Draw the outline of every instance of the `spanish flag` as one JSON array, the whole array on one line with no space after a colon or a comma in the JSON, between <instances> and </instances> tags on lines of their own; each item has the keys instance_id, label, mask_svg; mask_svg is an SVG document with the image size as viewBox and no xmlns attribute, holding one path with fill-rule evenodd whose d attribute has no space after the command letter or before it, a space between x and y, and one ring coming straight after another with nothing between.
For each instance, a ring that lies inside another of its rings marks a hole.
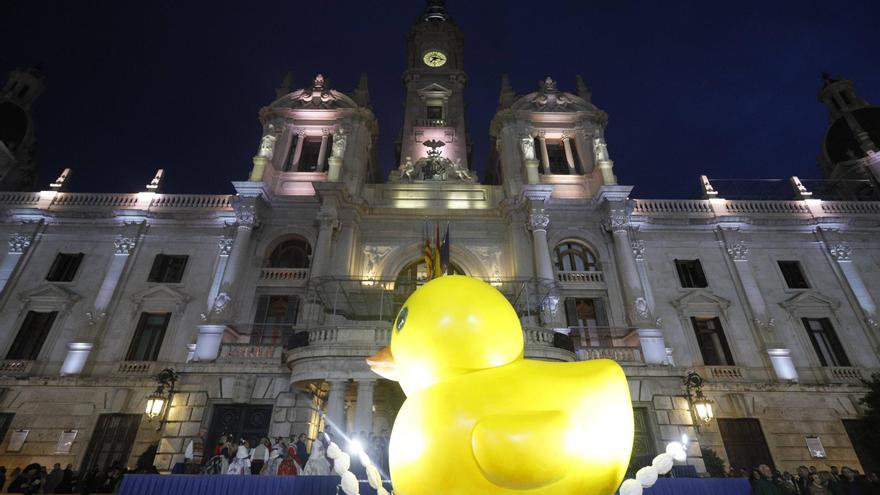
<instances>
[{"instance_id":1,"label":"spanish flag","mask_svg":"<svg viewBox=\"0 0 880 495\"><path fill-rule=\"evenodd\" d=\"M429 280L433 279L433 271L434 265L431 246L430 238L429 234L427 220L424 227L424 255L427 274L427 279Z\"/></svg>"},{"instance_id":2,"label":"spanish flag","mask_svg":"<svg viewBox=\"0 0 880 495\"><path fill-rule=\"evenodd\" d=\"M432 278L438 278L444 274L441 264L441 256L440 251L441 247L440 232L439 224L435 224L436 231L435 232L435 242L433 256Z\"/></svg>"}]
</instances>

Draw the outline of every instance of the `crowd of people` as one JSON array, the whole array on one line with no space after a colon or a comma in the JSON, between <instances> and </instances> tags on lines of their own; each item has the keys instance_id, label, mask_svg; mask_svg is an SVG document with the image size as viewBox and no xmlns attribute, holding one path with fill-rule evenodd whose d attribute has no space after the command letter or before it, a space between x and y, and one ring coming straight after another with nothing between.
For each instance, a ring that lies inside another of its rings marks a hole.
<instances>
[{"instance_id":1,"label":"crowd of people","mask_svg":"<svg viewBox=\"0 0 880 495\"><path fill-rule=\"evenodd\" d=\"M847 466L840 468L831 465L829 470L820 471L814 466L799 466L794 474L787 471L772 470L767 464L763 464L750 471L732 468L725 474L729 477L748 477L752 488L752 495L880 495L880 480L876 473L861 474L857 471Z\"/></svg>"},{"instance_id":2,"label":"crowd of people","mask_svg":"<svg viewBox=\"0 0 880 495\"><path fill-rule=\"evenodd\" d=\"M203 467L195 466L191 469L181 466L177 472L199 472L206 474L285 476L308 475L322 476L331 474L333 462L326 454L330 439L328 435L321 433L312 442L310 452L307 447L307 436L303 433L294 439L276 438L272 441L264 437L252 445L248 440L241 438L236 441L229 435L222 435L209 453L206 448L205 454L211 455ZM352 443L357 442L374 463L384 472L388 473L388 436L362 432L352 436ZM356 473L361 467L357 456L352 456L352 471Z\"/></svg>"},{"instance_id":3,"label":"crowd of people","mask_svg":"<svg viewBox=\"0 0 880 495\"><path fill-rule=\"evenodd\" d=\"M86 494L95 493L113 493L125 470L116 463L103 470L95 468L81 476L73 468L69 463L63 470L60 464L56 463L51 470L37 463L33 463L22 469L17 467L7 474L6 466L0 466L0 491L7 493L21 493L26 494L49 493L67 494L74 493Z\"/></svg>"}]
</instances>

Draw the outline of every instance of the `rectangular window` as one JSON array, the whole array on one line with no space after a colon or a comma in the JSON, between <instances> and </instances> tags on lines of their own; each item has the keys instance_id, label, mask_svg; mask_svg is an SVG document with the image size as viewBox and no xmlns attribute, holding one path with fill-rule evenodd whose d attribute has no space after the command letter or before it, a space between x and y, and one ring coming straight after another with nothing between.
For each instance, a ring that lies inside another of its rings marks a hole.
<instances>
[{"instance_id":1,"label":"rectangular window","mask_svg":"<svg viewBox=\"0 0 880 495\"><path fill-rule=\"evenodd\" d=\"M809 287L800 265L800 262L796 261L777 261L778 265L788 287L792 289L805 289Z\"/></svg>"},{"instance_id":2,"label":"rectangular window","mask_svg":"<svg viewBox=\"0 0 880 495\"><path fill-rule=\"evenodd\" d=\"M251 340L251 344L284 344L287 336L292 335L292 328L296 323L299 302L299 298L294 295L261 295L258 300Z\"/></svg>"},{"instance_id":3,"label":"rectangular window","mask_svg":"<svg viewBox=\"0 0 880 495\"><path fill-rule=\"evenodd\" d=\"M58 253L46 277L46 281L59 282L68 282L72 281L84 256L84 253Z\"/></svg>"},{"instance_id":4,"label":"rectangular window","mask_svg":"<svg viewBox=\"0 0 880 495\"><path fill-rule=\"evenodd\" d=\"M732 355L724 334L719 318L709 318L691 317L692 322L698 343L703 359L705 365L716 366L730 366L734 365Z\"/></svg>"},{"instance_id":5,"label":"rectangular window","mask_svg":"<svg viewBox=\"0 0 880 495\"><path fill-rule=\"evenodd\" d=\"M141 314L136 330L126 357L127 361L154 361L157 359L167 326L170 320L171 313L149 313L145 312Z\"/></svg>"},{"instance_id":6,"label":"rectangular window","mask_svg":"<svg viewBox=\"0 0 880 495\"><path fill-rule=\"evenodd\" d=\"M14 341L5 359L36 360L41 349L49 333L57 315L57 311L45 312L29 311L26 316Z\"/></svg>"},{"instance_id":7,"label":"rectangular window","mask_svg":"<svg viewBox=\"0 0 880 495\"><path fill-rule=\"evenodd\" d=\"M188 259L187 255L171 255L159 254L154 258L154 262L148 278L148 282L163 283L177 283L181 282Z\"/></svg>"},{"instance_id":8,"label":"rectangular window","mask_svg":"<svg viewBox=\"0 0 880 495\"><path fill-rule=\"evenodd\" d=\"M442 106L428 105L426 112L426 118L430 120L443 120L443 110Z\"/></svg>"},{"instance_id":9,"label":"rectangular window","mask_svg":"<svg viewBox=\"0 0 880 495\"><path fill-rule=\"evenodd\" d=\"M566 175L570 173L570 170L566 156L563 143L561 140L546 140L547 156L550 169L549 174Z\"/></svg>"},{"instance_id":10,"label":"rectangular window","mask_svg":"<svg viewBox=\"0 0 880 495\"><path fill-rule=\"evenodd\" d=\"M304 141L297 171L306 172L317 171L319 159L322 140L321 136L307 136Z\"/></svg>"},{"instance_id":11,"label":"rectangular window","mask_svg":"<svg viewBox=\"0 0 880 495\"><path fill-rule=\"evenodd\" d=\"M681 260L675 259L675 265L682 288L705 288L708 286L707 281L699 260Z\"/></svg>"},{"instance_id":12,"label":"rectangular window","mask_svg":"<svg viewBox=\"0 0 880 495\"><path fill-rule=\"evenodd\" d=\"M850 366L850 363L836 334L829 318L802 318L803 323L807 331L813 346L822 366Z\"/></svg>"},{"instance_id":13,"label":"rectangular window","mask_svg":"<svg viewBox=\"0 0 880 495\"><path fill-rule=\"evenodd\" d=\"M603 300L598 298L594 299L584 298L566 298L565 305L567 324L571 330L570 334L576 348L585 347L613 347L612 338L609 326Z\"/></svg>"}]
</instances>

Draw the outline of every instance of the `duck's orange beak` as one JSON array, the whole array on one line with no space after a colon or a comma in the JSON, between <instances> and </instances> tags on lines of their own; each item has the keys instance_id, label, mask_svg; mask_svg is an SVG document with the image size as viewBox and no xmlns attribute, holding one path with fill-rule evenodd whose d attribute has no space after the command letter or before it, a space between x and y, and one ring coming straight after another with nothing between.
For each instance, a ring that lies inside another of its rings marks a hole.
<instances>
[{"instance_id":1,"label":"duck's orange beak","mask_svg":"<svg viewBox=\"0 0 880 495\"><path fill-rule=\"evenodd\" d=\"M375 354L367 358L367 363L373 372L387 379L394 381L398 381L398 374L395 362L391 350L390 346L385 347Z\"/></svg>"}]
</instances>

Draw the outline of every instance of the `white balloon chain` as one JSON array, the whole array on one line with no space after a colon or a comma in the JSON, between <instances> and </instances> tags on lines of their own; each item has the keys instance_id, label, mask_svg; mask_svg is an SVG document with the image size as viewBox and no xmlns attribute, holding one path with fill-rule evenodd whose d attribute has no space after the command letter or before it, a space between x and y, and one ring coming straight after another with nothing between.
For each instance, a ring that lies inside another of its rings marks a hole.
<instances>
[{"instance_id":1,"label":"white balloon chain","mask_svg":"<svg viewBox=\"0 0 880 495\"><path fill-rule=\"evenodd\" d=\"M351 462L351 458L349 454L342 451L335 442L331 442L327 449L327 456L334 461L334 470L341 478L341 488L346 495L359 495L359 483L355 475L349 470ZM361 462L365 466L369 485L377 491L377 495L390 495L382 484L381 476L378 470L369 457L361 450L360 455Z\"/></svg>"},{"instance_id":2,"label":"white balloon chain","mask_svg":"<svg viewBox=\"0 0 880 495\"><path fill-rule=\"evenodd\" d=\"M619 489L619 495L642 495L644 488L648 488L654 485L657 480L659 475L664 475L671 471L674 461L684 462L687 457L685 446L687 443L687 437L683 435L683 442L670 442L666 448L666 452L658 455L653 459L651 465L642 468L637 471L634 479L628 479L623 482Z\"/></svg>"}]
</instances>

